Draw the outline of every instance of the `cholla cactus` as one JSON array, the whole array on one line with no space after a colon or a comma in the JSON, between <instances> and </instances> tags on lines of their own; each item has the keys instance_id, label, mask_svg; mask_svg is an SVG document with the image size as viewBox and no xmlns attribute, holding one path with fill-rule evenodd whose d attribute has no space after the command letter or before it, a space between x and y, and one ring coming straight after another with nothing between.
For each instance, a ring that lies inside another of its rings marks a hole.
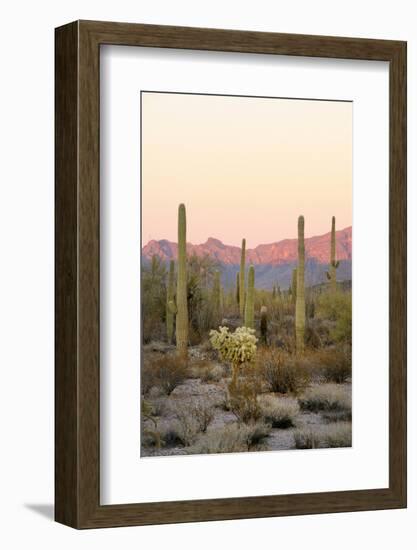
<instances>
[{"instance_id":1,"label":"cholla cactus","mask_svg":"<svg viewBox=\"0 0 417 550\"><path fill-rule=\"evenodd\" d=\"M238 327L234 333L230 333L228 328L220 326L218 331L211 329L210 336L210 341L214 349L218 351L221 359L232 363L233 376L232 380L236 381L239 369L241 364L251 362L254 358L257 348L256 344L258 340L255 335L255 330L245 327Z\"/></svg>"}]
</instances>

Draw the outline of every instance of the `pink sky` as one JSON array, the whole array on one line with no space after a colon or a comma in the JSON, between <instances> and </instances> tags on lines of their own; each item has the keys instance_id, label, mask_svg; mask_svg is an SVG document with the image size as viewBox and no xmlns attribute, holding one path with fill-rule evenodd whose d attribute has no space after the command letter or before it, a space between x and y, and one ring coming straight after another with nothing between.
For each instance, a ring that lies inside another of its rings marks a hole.
<instances>
[{"instance_id":1,"label":"pink sky","mask_svg":"<svg viewBox=\"0 0 417 550\"><path fill-rule=\"evenodd\" d=\"M297 236L297 216L304 214L306 237L329 232L333 214L338 229L352 225L352 104L346 102L249 98L150 93L142 93L142 245L152 239L177 241L177 205L183 201L187 210L187 240L195 244L205 242L208 237L215 237L226 243L239 246L244 236L249 247Z\"/></svg>"}]
</instances>

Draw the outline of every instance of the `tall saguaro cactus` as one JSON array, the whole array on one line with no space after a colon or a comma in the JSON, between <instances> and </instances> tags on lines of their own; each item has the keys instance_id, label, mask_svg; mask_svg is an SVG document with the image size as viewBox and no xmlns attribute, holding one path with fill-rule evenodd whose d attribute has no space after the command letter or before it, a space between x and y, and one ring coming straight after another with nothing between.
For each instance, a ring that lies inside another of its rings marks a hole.
<instances>
[{"instance_id":1,"label":"tall saguaro cactus","mask_svg":"<svg viewBox=\"0 0 417 550\"><path fill-rule=\"evenodd\" d=\"M219 320L221 310L221 304L222 300L221 297L222 291L221 284L220 271L216 270L214 274L213 286L212 291L212 296L213 312L215 319L216 324Z\"/></svg>"},{"instance_id":2,"label":"tall saguaro cactus","mask_svg":"<svg viewBox=\"0 0 417 550\"><path fill-rule=\"evenodd\" d=\"M241 257L239 277L240 277L239 284L239 301L240 315L243 320L245 309L245 262L246 244L246 240L242 239Z\"/></svg>"},{"instance_id":3,"label":"tall saguaro cactus","mask_svg":"<svg viewBox=\"0 0 417 550\"><path fill-rule=\"evenodd\" d=\"M326 272L327 277L330 282L330 287L332 292L336 292L337 287L336 274L336 270L339 265L339 261L336 261L336 246L335 223L335 218L333 215L332 219L331 240L330 260L329 271L330 272Z\"/></svg>"},{"instance_id":4,"label":"tall saguaro cactus","mask_svg":"<svg viewBox=\"0 0 417 550\"><path fill-rule=\"evenodd\" d=\"M186 212L184 204L180 204L178 211L178 256L177 279L177 295L176 299L177 303L176 330L176 343L178 352L187 357L188 333L188 318L187 295L187 270L186 247Z\"/></svg>"},{"instance_id":5,"label":"tall saguaro cactus","mask_svg":"<svg viewBox=\"0 0 417 550\"><path fill-rule=\"evenodd\" d=\"M240 302L240 272L237 272L236 275L236 302L238 306Z\"/></svg>"},{"instance_id":6,"label":"tall saguaro cactus","mask_svg":"<svg viewBox=\"0 0 417 550\"><path fill-rule=\"evenodd\" d=\"M248 328L254 328L254 298L255 280L255 276L254 265L250 265L248 273L248 277L247 292L245 306L245 316L244 325Z\"/></svg>"},{"instance_id":7,"label":"tall saguaro cactus","mask_svg":"<svg viewBox=\"0 0 417 550\"><path fill-rule=\"evenodd\" d=\"M297 352L302 353L304 350L305 324L305 283L304 279L305 263L304 229L304 216L299 216L298 221L298 256L297 279L296 304L295 321L296 343L296 348Z\"/></svg>"},{"instance_id":8,"label":"tall saguaro cactus","mask_svg":"<svg viewBox=\"0 0 417 550\"><path fill-rule=\"evenodd\" d=\"M174 300L175 292L175 264L174 260L171 260L169 270L167 291L166 310L166 321L167 337L168 343L172 343L174 331L174 317L176 312L176 308Z\"/></svg>"},{"instance_id":9,"label":"tall saguaro cactus","mask_svg":"<svg viewBox=\"0 0 417 550\"><path fill-rule=\"evenodd\" d=\"M294 268L292 274L291 292L291 296L293 304L297 303L296 302L297 290L297 276L298 278L297 272L297 268Z\"/></svg>"}]
</instances>

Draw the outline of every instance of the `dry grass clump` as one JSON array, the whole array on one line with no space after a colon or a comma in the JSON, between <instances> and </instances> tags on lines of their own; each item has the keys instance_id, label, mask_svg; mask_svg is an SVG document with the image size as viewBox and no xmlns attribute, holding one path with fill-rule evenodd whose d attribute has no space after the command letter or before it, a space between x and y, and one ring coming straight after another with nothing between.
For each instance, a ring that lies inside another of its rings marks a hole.
<instances>
[{"instance_id":1,"label":"dry grass clump","mask_svg":"<svg viewBox=\"0 0 417 550\"><path fill-rule=\"evenodd\" d=\"M223 453L255 451L264 449L263 443L270 433L270 426L261 422L246 425L234 423L228 424L221 428L209 431L197 441L195 445L190 449L190 453L199 454Z\"/></svg>"},{"instance_id":2,"label":"dry grass clump","mask_svg":"<svg viewBox=\"0 0 417 550\"><path fill-rule=\"evenodd\" d=\"M203 382L219 382L225 375L225 368L221 365L217 363L213 364L213 363L207 360L203 359L195 360L189 365L189 378L199 379Z\"/></svg>"},{"instance_id":3,"label":"dry grass clump","mask_svg":"<svg viewBox=\"0 0 417 550\"><path fill-rule=\"evenodd\" d=\"M338 422L338 423L320 427L299 429L294 432L295 448L300 449L327 448L351 447L352 443L352 426L350 422Z\"/></svg>"},{"instance_id":4,"label":"dry grass clump","mask_svg":"<svg viewBox=\"0 0 417 550\"><path fill-rule=\"evenodd\" d=\"M154 387L158 388L167 395L170 395L174 389L186 379L188 375L187 361L175 354L165 354L151 359L146 358L142 364L141 381L142 393L146 394Z\"/></svg>"},{"instance_id":5,"label":"dry grass clump","mask_svg":"<svg viewBox=\"0 0 417 550\"><path fill-rule=\"evenodd\" d=\"M295 426L296 422L296 418L300 411L299 406L296 400L291 398L281 398L270 395L262 395L258 397L258 401L263 419L274 428L286 429Z\"/></svg>"},{"instance_id":6,"label":"dry grass clump","mask_svg":"<svg viewBox=\"0 0 417 550\"><path fill-rule=\"evenodd\" d=\"M298 400L301 409L311 411L309 412L334 411L351 411L351 391L350 387L343 386L335 384L323 384L309 388Z\"/></svg>"},{"instance_id":7,"label":"dry grass clump","mask_svg":"<svg viewBox=\"0 0 417 550\"><path fill-rule=\"evenodd\" d=\"M310 374L303 364L295 357L281 350L272 348L263 348L258 350L256 358L256 370L268 386L269 391L276 393L290 393L297 394L303 390L308 384L310 380Z\"/></svg>"}]
</instances>

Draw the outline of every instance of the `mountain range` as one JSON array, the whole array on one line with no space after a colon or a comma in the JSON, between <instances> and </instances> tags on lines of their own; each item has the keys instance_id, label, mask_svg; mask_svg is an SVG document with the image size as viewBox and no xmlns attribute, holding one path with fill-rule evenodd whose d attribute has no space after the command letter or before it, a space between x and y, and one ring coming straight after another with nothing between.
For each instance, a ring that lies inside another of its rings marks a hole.
<instances>
[{"instance_id":1,"label":"mountain range","mask_svg":"<svg viewBox=\"0 0 417 550\"><path fill-rule=\"evenodd\" d=\"M246 261L247 265L252 263L255 267L256 287L270 289L275 284L280 285L282 289L288 288L291 280L292 269L297 265L297 239L287 239L267 244L261 244L254 248L246 250ZM227 285L234 284L236 273L239 269L241 251L240 247L224 244L220 240L211 237L204 243L195 245L187 242L187 254L201 256L208 255L217 261L222 272L223 284ZM331 232L322 235L305 238L306 266L306 285L309 286L326 281L326 272L329 264ZM352 246L352 227L336 231L336 257L340 263L337 273L338 280L351 280ZM177 260L178 248L177 243L162 239L149 241L142 249L142 257L145 263L155 255L168 262L172 259Z\"/></svg>"}]
</instances>

